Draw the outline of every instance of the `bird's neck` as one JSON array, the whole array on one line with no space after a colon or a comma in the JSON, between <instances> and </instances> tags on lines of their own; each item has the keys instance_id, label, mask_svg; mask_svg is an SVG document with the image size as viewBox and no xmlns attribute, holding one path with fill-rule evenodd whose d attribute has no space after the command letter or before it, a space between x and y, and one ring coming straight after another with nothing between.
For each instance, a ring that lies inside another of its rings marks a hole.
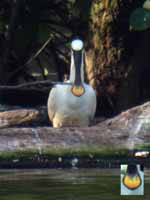
<instances>
[{"instance_id":1,"label":"bird's neck","mask_svg":"<svg viewBox=\"0 0 150 200\"><path fill-rule=\"evenodd\" d=\"M74 83L75 79L75 74L76 76L75 72L76 73L74 62L73 55L71 55L71 63L70 74L69 81L73 83ZM81 68L81 79L83 83L84 81L84 67L83 56L82 54Z\"/></svg>"}]
</instances>

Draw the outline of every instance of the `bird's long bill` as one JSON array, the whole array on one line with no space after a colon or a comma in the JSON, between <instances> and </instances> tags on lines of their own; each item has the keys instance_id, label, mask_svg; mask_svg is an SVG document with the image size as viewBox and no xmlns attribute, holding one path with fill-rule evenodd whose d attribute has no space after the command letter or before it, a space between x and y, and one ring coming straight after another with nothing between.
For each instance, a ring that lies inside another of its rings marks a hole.
<instances>
[{"instance_id":1,"label":"bird's long bill","mask_svg":"<svg viewBox=\"0 0 150 200\"><path fill-rule=\"evenodd\" d=\"M75 78L72 89L72 93L76 96L81 96L83 95L85 91L82 81L81 77L81 73L82 57L82 50L78 51L73 51L73 56L75 68Z\"/></svg>"},{"instance_id":2,"label":"bird's long bill","mask_svg":"<svg viewBox=\"0 0 150 200\"><path fill-rule=\"evenodd\" d=\"M141 178L136 165L131 165L129 164L127 168L127 171L123 179L123 183L128 189L133 190L137 189L139 186L140 188L140 186L142 182Z\"/></svg>"}]
</instances>

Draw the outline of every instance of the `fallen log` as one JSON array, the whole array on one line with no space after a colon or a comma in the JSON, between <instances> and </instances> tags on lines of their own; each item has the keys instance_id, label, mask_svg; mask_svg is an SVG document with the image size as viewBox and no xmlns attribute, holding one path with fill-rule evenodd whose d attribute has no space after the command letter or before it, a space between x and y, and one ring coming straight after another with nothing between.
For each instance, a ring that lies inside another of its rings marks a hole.
<instances>
[{"instance_id":1,"label":"fallen log","mask_svg":"<svg viewBox=\"0 0 150 200\"><path fill-rule=\"evenodd\" d=\"M27 160L29 164L33 164L41 162L49 166L53 163L60 164L62 159L69 158L87 158L85 159L81 159L82 164L85 163L89 163L89 159L96 163L98 162L99 158L104 157L114 158L119 165L120 162L124 162L128 160L129 153L139 149L150 150L150 102L147 103L128 110L113 118L102 122L90 127L85 127L81 128L71 127L62 128L58 129L50 127L22 127L4 128L0 129L0 167L6 166L10 162L18 166L20 163L24 165ZM148 155L145 162L150 162ZM121 161L122 158L127 158L123 161ZM38 163L36 166L39 167Z\"/></svg>"},{"instance_id":2,"label":"fallen log","mask_svg":"<svg viewBox=\"0 0 150 200\"><path fill-rule=\"evenodd\" d=\"M0 106L0 128L8 127L13 126L35 126L37 125L48 124L48 119L47 110L46 106L40 106L37 108L24 108L13 106ZM5 110L7 111L4 111Z\"/></svg>"},{"instance_id":3,"label":"fallen log","mask_svg":"<svg viewBox=\"0 0 150 200\"><path fill-rule=\"evenodd\" d=\"M85 152L89 154L91 152L100 153L100 152L108 154L114 154L122 151L119 150L130 150L142 148L150 148L150 101L144 104L128 110L124 112L112 119L107 120L96 125L91 127L77 128L76 127L55 129L50 127L42 127L10 128L6 128L0 129L0 152L32 151L40 153L47 152L59 154L63 152Z\"/></svg>"},{"instance_id":4,"label":"fallen log","mask_svg":"<svg viewBox=\"0 0 150 200\"><path fill-rule=\"evenodd\" d=\"M16 110L10 111L0 112L0 128L5 127L16 125L30 123L32 121L33 121L38 118L39 114L40 113L36 110L26 109L19 109L21 110Z\"/></svg>"}]
</instances>

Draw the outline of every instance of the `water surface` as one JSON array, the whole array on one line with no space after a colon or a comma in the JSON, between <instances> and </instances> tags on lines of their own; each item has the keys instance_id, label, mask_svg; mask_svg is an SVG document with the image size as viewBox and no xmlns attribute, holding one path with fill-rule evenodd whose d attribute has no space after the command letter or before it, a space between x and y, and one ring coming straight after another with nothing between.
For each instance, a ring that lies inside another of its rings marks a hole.
<instances>
[{"instance_id":1,"label":"water surface","mask_svg":"<svg viewBox=\"0 0 150 200\"><path fill-rule=\"evenodd\" d=\"M145 181L145 196L120 196L120 170L118 169L113 170L111 169L69 169L55 169L45 170L0 170L0 200L123 200L127 199L138 200L150 200L150 172L146 170Z\"/></svg>"}]
</instances>

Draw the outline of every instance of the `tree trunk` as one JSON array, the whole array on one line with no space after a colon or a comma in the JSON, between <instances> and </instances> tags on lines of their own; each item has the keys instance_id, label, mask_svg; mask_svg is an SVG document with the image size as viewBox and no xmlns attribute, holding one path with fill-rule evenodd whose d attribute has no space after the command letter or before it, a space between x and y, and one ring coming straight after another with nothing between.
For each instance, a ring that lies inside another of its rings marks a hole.
<instances>
[{"instance_id":1,"label":"tree trunk","mask_svg":"<svg viewBox=\"0 0 150 200\"><path fill-rule=\"evenodd\" d=\"M88 42L86 52L86 65L87 77L91 85L96 89L98 98L98 109L102 115L103 114L110 115L120 111L136 104L139 96L138 83L138 70L133 66L135 44L137 43L137 33L131 33L129 30L129 18L132 11L138 6L140 6L141 0L93 0L91 6L89 28Z\"/></svg>"}]
</instances>

